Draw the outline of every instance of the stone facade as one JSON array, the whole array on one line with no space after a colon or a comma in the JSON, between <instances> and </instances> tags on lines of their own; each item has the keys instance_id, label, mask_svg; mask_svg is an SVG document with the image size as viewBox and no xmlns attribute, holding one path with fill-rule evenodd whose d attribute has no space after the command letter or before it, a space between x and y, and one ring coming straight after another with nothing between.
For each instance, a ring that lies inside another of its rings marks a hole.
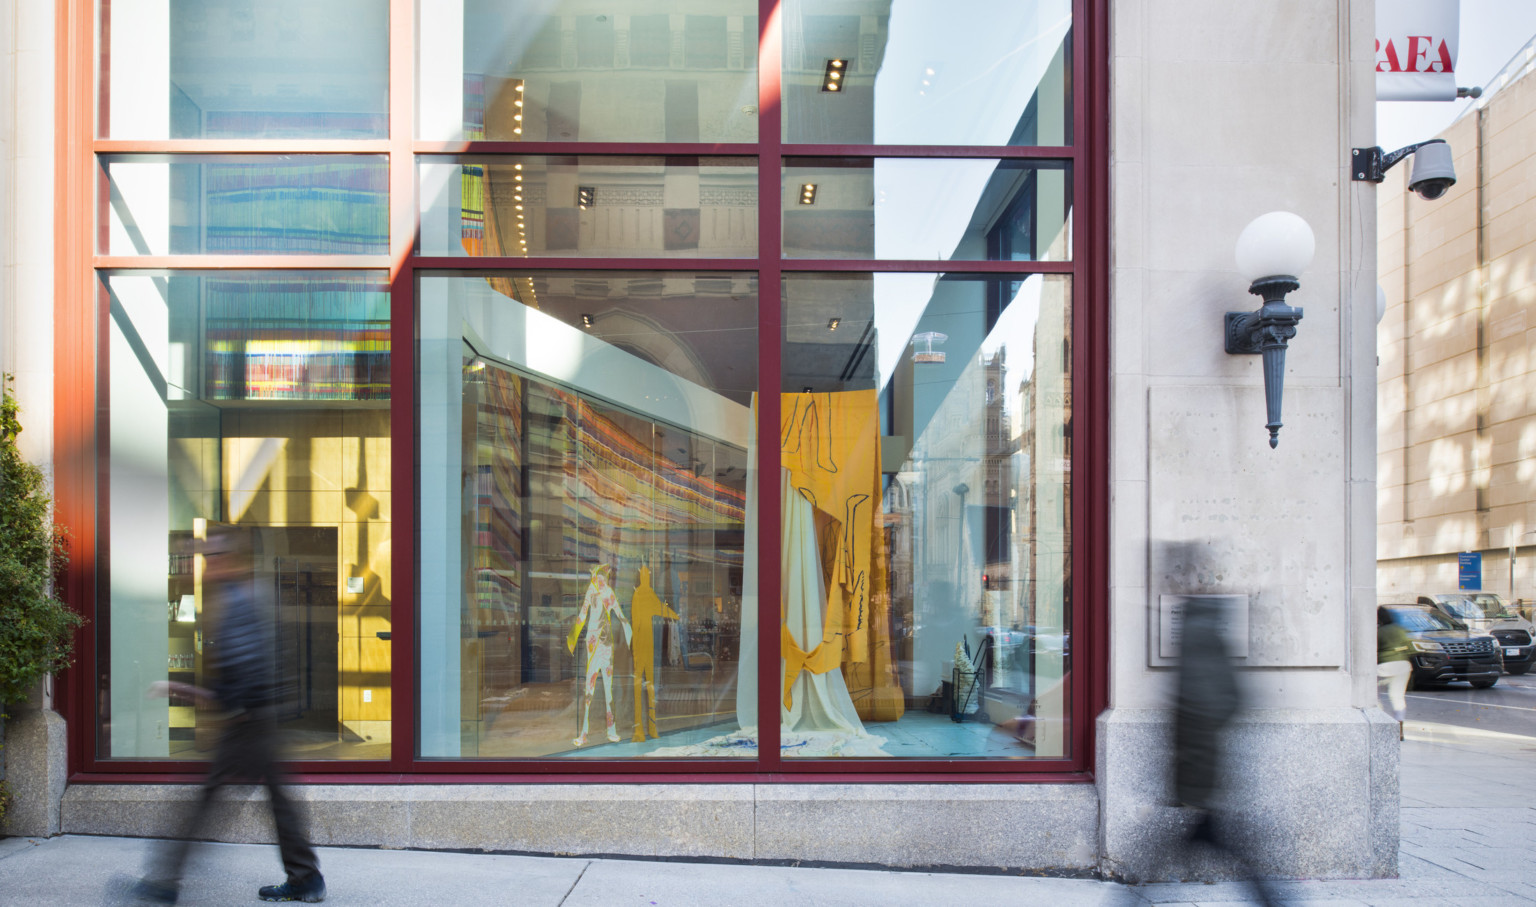
<instances>
[{"instance_id":1,"label":"stone facade","mask_svg":"<svg viewBox=\"0 0 1536 907\"><path fill-rule=\"evenodd\" d=\"M1396 868L1396 765L1385 754L1397 732L1379 721L1374 685L1375 512L1374 242L1376 188L1347 178L1348 148L1374 145L1373 3L1332 0L1245 3L1133 0L1115 3L1112 24L1112 543L1110 710L1099 718L1100 860L1107 873L1132 878L1167 878L1184 870L1162 860L1167 841L1190 817L1168 806L1165 774L1172 668L1160 655L1161 597L1171 593L1224 593L1248 597L1245 685L1254 712L1234 735L1229 795L1256 823L1269 871L1283 875L1392 875ZM1259 357L1227 355L1223 350L1222 313L1258 307L1234 268L1233 245L1246 222L1273 209L1292 211L1307 220L1317 237L1317 256L1287 303L1306 309L1287 359L1284 420L1278 449L1268 450ZM1332 842L1327 847L1276 846L1294 836ZM1334 791L1318 790L1319 773L1333 773Z\"/></svg>"},{"instance_id":2,"label":"stone facade","mask_svg":"<svg viewBox=\"0 0 1536 907\"><path fill-rule=\"evenodd\" d=\"M1108 710L1096 718L1094 782L1033 784L305 785L317 843L330 844L1038 870L1150 879L1181 873L1222 876L1221 865L1182 867L1161 860L1161 849L1191 818L1166 804L1170 666L1159 645L1161 596L1172 593L1226 593L1248 597L1245 681L1253 708L1234 732L1232 796L1255 817L1245 832L1264 847L1264 871L1286 876L1377 877L1395 874L1398 833L1396 727L1376 709L1374 627L1376 535L1375 186L1348 181L1348 148L1373 145L1373 0L1117 0L1110 4L1111 79L1109 409L1111 495ZM38 27L6 35L14 104L4 124L8 168L40 175L6 186L5 321L6 366L25 373L34 424L47 425L52 391L48 308L25 299L49 299L51 210L44 200L52 149L24 165L18 137L52 138L49 109L18 83L51 79L53 62L45 5L17 4L12 21ZM1292 210L1312 224L1319 253L1291 302L1307 310L1287 363L1286 422L1278 450L1267 449L1260 360L1222 351L1222 312L1257 308L1232 263L1232 244L1249 219L1272 210ZM58 831L84 834L170 834L189 785L74 784L61 797ZM237 788L222 808L213 837L234 842L271 839L256 793ZM1164 556L1171 546L1197 547L1199 564Z\"/></svg>"}]
</instances>

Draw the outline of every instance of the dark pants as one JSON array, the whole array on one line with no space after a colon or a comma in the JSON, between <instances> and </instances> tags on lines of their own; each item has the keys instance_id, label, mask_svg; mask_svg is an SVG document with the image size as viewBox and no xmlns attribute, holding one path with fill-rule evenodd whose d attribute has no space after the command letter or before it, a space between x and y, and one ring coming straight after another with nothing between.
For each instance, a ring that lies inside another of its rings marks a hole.
<instances>
[{"instance_id":1,"label":"dark pants","mask_svg":"<svg viewBox=\"0 0 1536 907\"><path fill-rule=\"evenodd\" d=\"M269 712L256 711L232 719L220 735L210 769L192 813L183 824L179 839L164 843L155 855L148 879L173 884L180 880L191 846L204 833L214 799L220 787L233 782L264 783L269 796L282 862L289 881L303 883L319 874L318 858L308 841L301 811L284 791L277 761L277 725Z\"/></svg>"}]
</instances>

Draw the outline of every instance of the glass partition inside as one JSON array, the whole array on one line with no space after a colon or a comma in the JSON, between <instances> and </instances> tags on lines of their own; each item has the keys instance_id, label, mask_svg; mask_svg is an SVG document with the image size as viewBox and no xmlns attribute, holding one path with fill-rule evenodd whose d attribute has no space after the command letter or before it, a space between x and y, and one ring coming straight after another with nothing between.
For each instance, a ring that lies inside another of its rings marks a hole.
<instances>
[{"instance_id":1,"label":"glass partition inside","mask_svg":"<svg viewBox=\"0 0 1536 907\"><path fill-rule=\"evenodd\" d=\"M783 398L781 404L783 560L783 743L787 757L1058 758L1069 756L1070 676L1070 280L1060 276L921 274L791 274L784 278Z\"/></svg>"},{"instance_id":2,"label":"glass partition inside","mask_svg":"<svg viewBox=\"0 0 1536 907\"><path fill-rule=\"evenodd\" d=\"M755 572L750 523L751 402L756 380L756 278L744 273L516 272L493 276L423 276L418 330L421 439L420 755L430 758L755 757ZM732 747L703 752L699 741L729 735Z\"/></svg>"},{"instance_id":3,"label":"glass partition inside","mask_svg":"<svg viewBox=\"0 0 1536 907\"><path fill-rule=\"evenodd\" d=\"M106 476L103 594L110 610L96 623L103 659L99 747L102 757L207 759L223 713L187 692L150 696L154 683L214 688L225 615L238 602L251 605L272 642L278 720L297 759L385 759L389 758L391 549L388 285L384 273L250 272L110 273L103 284L110 301L109 471ZM238 563L214 569L208 558L238 548ZM216 553L207 546L213 535L225 541Z\"/></svg>"}]
</instances>

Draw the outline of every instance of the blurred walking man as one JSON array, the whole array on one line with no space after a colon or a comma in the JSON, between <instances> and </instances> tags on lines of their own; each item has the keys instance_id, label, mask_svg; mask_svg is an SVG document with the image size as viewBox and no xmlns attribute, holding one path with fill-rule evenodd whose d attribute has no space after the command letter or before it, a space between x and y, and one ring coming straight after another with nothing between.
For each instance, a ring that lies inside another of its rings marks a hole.
<instances>
[{"instance_id":1,"label":"blurred walking man","mask_svg":"<svg viewBox=\"0 0 1536 907\"><path fill-rule=\"evenodd\" d=\"M178 900L181 878L190 848L204 830L214 798L222 785L238 781L263 783L269 795L282 863L288 877L283 883L261 887L257 895L264 901L322 902L327 894L315 851L308 842L300 809L284 790L278 764L276 710L281 695L276 681L274 623L255 602L250 583L249 543L243 534L228 528L209 527L204 576L205 618L212 623L204 638L215 679L213 690L172 682L160 682L151 687L150 696L180 695L215 705L224 712L223 723L202 793L178 840L162 843L151 856L150 873L133 888L137 898L170 905Z\"/></svg>"}]
</instances>

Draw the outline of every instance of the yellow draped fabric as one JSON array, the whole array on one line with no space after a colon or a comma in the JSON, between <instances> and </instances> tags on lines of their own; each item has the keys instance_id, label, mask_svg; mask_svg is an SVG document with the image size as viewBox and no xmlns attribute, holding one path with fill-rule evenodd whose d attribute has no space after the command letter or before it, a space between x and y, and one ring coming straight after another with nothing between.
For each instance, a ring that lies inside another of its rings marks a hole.
<instances>
[{"instance_id":1,"label":"yellow draped fabric","mask_svg":"<svg viewBox=\"0 0 1536 907\"><path fill-rule=\"evenodd\" d=\"M890 606L884 539L877 529L881 516L880 439L877 390L784 395L781 401L781 455L791 486L815 508L827 593L821 642L808 652L797 645L785 623L780 636L785 665L784 708L792 708L791 685L802 670L819 675L841 666L861 720L896 720L904 710L903 697L891 657Z\"/></svg>"}]
</instances>

